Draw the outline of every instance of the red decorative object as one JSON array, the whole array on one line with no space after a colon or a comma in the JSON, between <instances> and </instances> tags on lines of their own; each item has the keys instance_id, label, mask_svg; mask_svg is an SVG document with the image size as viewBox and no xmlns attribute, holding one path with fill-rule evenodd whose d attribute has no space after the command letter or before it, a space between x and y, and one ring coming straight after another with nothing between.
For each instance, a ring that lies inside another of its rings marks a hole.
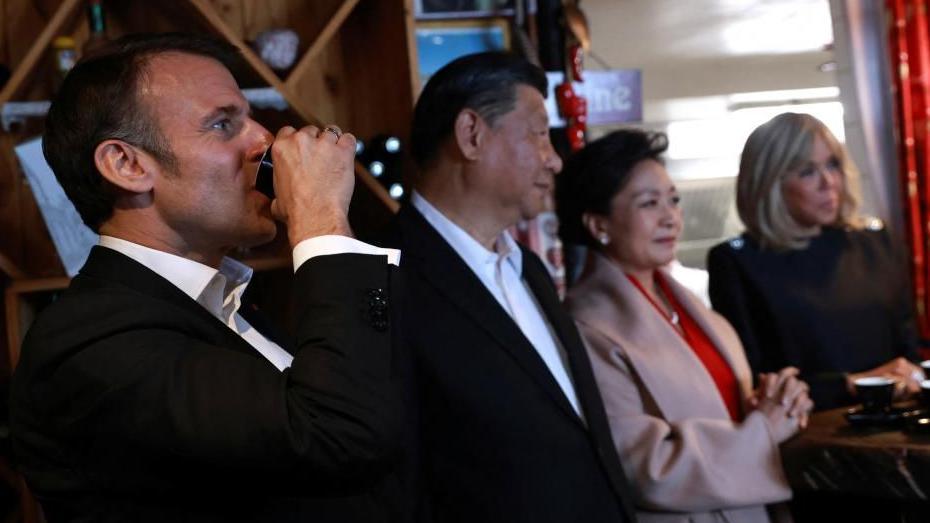
<instances>
[{"instance_id":1,"label":"red decorative object","mask_svg":"<svg viewBox=\"0 0 930 523\"><path fill-rule=\"evenodd\" d=\"M571 75L574 81L583 82L582 74L584 63L584 51L581 45L576 43L568 47L568 53L570 65Z\"/></svg>"},{"instance_id":2,"label":"red decorative object","mask_svg":"<svg viewBox=\"0 0 930 523\"><path fill-rule=\"evenodd\" d=\"M571 151L576 151L584 147L585 143L585 139L587 116L587 102L585 98L576 94L571 83L566 82L557 86L555 90L560 113L567 121L566 128L567 137Z\"/></svg>"},{"instance_id":3,"label":"red decorative object","mask_svg":"<svg viewBox=\"0 0 930 523\"><path fill-rule=\"evenodd\" d=\"M586 118L587 112L587 108L586 99L576 94L571 83L562 83L556 87L556 94L560 112L564 118L576 118L582 116Z\"/></svg>"},{"instance_id":4,"label":"red decorative object","mask_svg":"<svg viewBox=\"0 0 930 523\"><path fill-rule=\"evenodd\" d=\"M930 39L928 35L927 0L886 0L885 4L891 23L889 29L889 46L893 68L892 74L899 140L900 174L908 244L911 255L912 279L919 331L922 338L930 338L930 308L928 286L930 275L926 259L928 247L928 221L930 217L930 137L927 132L930 121Z\"/></svg>"},{"instance_id":5,"label":"red decorative object","mask_svg":"<svg viewBox=\"0 0 930 523\"><path fill-rule=\"evenodd\" d=\"M569 144L573 152L581 149L585 146L585 141L586 125L580 122L576 122L569 125L566 130Z\"/></svg>"}]
</instances>

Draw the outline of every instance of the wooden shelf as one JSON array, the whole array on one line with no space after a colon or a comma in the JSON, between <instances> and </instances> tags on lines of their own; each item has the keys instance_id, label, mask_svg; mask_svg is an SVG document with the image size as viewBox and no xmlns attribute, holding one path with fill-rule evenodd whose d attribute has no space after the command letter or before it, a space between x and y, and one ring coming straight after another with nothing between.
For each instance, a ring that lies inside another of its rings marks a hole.
<instances>
[{"instance_id":1,"label":"wooden shelf","mask_svg":"<svg viewBox=\"0 0 930 523\"><path fill-rule=\"evenodd\" d=\"M62 28L74 15L79 8L84 5L83 0L64 0L47 24L36 39L23 60L14 70L9 80L0 93L0 105L13 99L33 72L43 56L47 51L56 35L62 34Z\"/></svg>"},{"instance_id":2,"label":"wooden shelf","mask_svg":"<svg viewBox=\"0 0 930 523\"><path fill-rule=\"evenodd\" d=\"M24 272L6 256L0 253L0 270L4 273L11 279L22 279L26 277L25 272Z\"/></svg>"},{"instance_id":3,"label":"wooden shelf","mask_svg":"<svg viewBox=\"0 0 930 523\"><path fill-rule=\"evenodd\" d=\"M64 290L70 282L70 278L66 277L55 277L51 278L44 278L32 279L14 280L8 287L6 291L19 294L59 290Z\"/></svg>"},{"instance_id":4,"label":"wooden shelf","mask_svg":"<svg viewBox=\"0 0 930 523\"><path fill-rule=\"evenodd\" d=\"M291 71L286 81L282 81L278 76L226 22L207 0L186 0L207 26L241 50L247 64L270 86L276 89L305 123L321 126L327 123L315 116L307 99L297 94L298 83L347 19L360 0L343 0L335 12ZM0 106L9 101L20 91L24 83L34 72L55 36L62 33L63 26L84 4L83 0L65 0L35 42L0 94ZM371 191L393 212L397 211L398 206L385 189L360 163L356 163L356 176L366 189ZM412 107L412 96L408 109Z\"/></svg>"},{"instance_id":5,"label":"wooden shelf","mask_svg":"<svg viewBox=\"0 0 930 523\"><path fill-rule=\"evenodd\" d=\"M318 56L323 49L331 40L341 26L357 4L359 0L344 0L336 12L302 56L290 73L285 83L288 87L293 88L298 80L306 73L312 63Z\"/></svg>"}]
</instances>

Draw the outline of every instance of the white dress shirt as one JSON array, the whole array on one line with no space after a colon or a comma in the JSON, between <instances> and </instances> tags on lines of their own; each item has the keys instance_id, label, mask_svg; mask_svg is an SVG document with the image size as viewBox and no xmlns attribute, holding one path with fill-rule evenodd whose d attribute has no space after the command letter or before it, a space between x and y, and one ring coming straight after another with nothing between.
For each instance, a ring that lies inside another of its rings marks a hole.
<instances>
[{"instance_id":1,"label":"white dress shirt","mask_svg":"<svg viewBox=\"0 0 930 523\"><path fill-rule=\"evenodd\" d=\"M251 279L253 272L251 268L231 258L224 257L218 270L192 260L114 237L101 235L99 245L121 253L145 266L170 282L202 306L220 321L233 330L279 370L289 367L293 358L288 352L253 328L238 312L241 305L241 297ZM293 249L294 272L305 262L314 256L347 253L386 255L390 264L398 265L400 256L400 250L378 248L348 237L330 235L311 238L301 242Z\"/></svg>"},{"instance_id":2,"label":"white dress shirt","mask_svg":"<svg viewBox=\"0 0 930 523\"><path fill-rule=\"evenodd\" d=\"M522 253L515 241L506 230L495 240L495 251L490 251L455 223L450 220L418 193L413 191L410 202L459 255L513 320L541 358L577 413L582 416L579 401L571 377L567 370L567 356L551 325L546 318L538 302L522 277Z\"/></svg>"}]
</instances>

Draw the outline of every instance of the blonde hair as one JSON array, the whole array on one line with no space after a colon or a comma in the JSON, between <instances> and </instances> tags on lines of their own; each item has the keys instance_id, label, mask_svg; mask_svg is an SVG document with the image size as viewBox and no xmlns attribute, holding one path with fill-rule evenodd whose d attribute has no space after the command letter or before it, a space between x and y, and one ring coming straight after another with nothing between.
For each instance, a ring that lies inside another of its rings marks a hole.
<instances>
[{"instance_id":1,"label":"blonde hair","mask_svg":"<svg viewBox=\"0 0 930 523\"><path fill-rule=\"evenodd\" d=\"M781 250L806 248L810 239L817 234L817 227L804 227L792 217L783 198L782 183L789 174L809 161L815 137L819 136L839 162L843 180L839 211L834 226L860 228L862 221L857 214L859 197L858 173L845 148L822 122L809 114L789 113L780 114L754 130L747 140L741 156L737 185L736 203L739 215L748 233L764 247Z\"/></svg>"}]
</instances>

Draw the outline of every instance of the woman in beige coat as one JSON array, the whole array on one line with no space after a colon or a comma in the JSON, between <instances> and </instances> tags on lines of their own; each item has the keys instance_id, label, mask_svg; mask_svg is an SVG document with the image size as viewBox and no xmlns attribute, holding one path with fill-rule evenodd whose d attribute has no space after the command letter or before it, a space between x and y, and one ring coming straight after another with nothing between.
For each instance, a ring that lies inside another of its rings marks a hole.
<instances>
[{"instance_id":1,"label":"woman in beige coat","mask_svg":"<svg viewBox=\"0 0 930 523\"><path fill-rule=\"evenodd\" d=\"M804 426L812 404L795 368L761 376L755 390L739 339L729 324L668 275L663 267L673 260L682 222L677 193L660 159L668 144L664 135L626 129L610 134L573 156L560 180L557 194L563 234L568 241L585 239L590 248L586 265L578 283L571 288L566 302L586 340L619 455L636 490L640 521L683 522L687 521L770 522L766 506L792 497L782 469L778 446Z\"/></svg>"}]
</instances>

